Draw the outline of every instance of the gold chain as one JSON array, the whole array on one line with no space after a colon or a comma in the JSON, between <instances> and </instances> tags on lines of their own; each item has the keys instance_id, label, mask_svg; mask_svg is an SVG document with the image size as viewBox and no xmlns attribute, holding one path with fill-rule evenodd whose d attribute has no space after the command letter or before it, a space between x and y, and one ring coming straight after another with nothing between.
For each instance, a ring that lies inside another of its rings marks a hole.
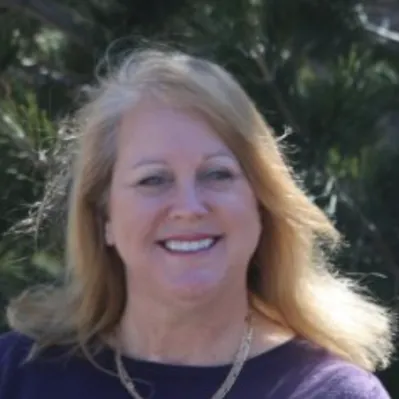
<instances>
[{"instance_id":1,"label":"gold chain","mask_svg":"<svg viewBox=\"0 0 399 399\"><path fill-rule=\"evenodd\" d=\"M253 334L253 327L250 316L247 317L247 327L242 339L239 347L235 355L233 363L230 371L220 387L210 399L223 399L231 389L236 381L248 357L251 345ZM138 392L132 379L127 372L123 364L121 353L118 349L115 352L115 361L119 379L122 384L134 399L144 399Z\"/></svg>"}]
</instances>

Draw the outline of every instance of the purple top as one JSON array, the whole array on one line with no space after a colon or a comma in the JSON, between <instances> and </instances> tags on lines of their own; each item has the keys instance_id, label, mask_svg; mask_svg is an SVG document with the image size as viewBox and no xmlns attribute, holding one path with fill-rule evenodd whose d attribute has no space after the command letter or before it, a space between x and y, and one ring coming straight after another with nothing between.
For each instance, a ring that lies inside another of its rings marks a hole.
<instances>
[{"instance_id":1,"label":"purple top","mask_svg":"<svg viewBox=\"0 0 399 399\"><path fill-rule=\"evenodd\" d=\"M248 360L231 391L227 394L226 399L389 399L389 395L375 376L335 357L303 340L295 339L272 350ZM95 367L84 358L68 356L60 348L49 350L31 363L20 364L32 343L28 338L12 332L0 336L0 399L111 399L131 399L131 397L115 376L109 375ZM230 369L229 365L207 367L168 365L123 358L126 369L135 379L136 385L143 398L160 399L204 399L211 398L221 384ZM113 350L106 348L96 356L96 360L101 366L114 371Z\"/></svg>"}]
</instances>

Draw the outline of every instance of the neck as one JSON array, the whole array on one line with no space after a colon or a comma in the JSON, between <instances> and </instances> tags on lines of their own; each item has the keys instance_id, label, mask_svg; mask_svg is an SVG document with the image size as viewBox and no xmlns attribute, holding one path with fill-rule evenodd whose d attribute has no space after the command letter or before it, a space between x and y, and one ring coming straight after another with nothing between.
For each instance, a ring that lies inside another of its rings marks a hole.
<instances>
[{"instance_id":1,"label":"neck","mask_svg":"<svg viewBox=\"0 0 399 399\"><path fill-rule=\"evenodd\" d=\"M118 338L120 346L124 355L144 360L173 364L200 365L214 365L231 363L239 347L241 340L247 329L247 318L249 309L246 294L244 294L241 301L236 300L232 303L230 298L222 298L207 305L203 304L195 308L177 310L155 303L148 298L141 300L135 297L128 299L124 315L120 323Z\"/></svg>"}]
</instances>

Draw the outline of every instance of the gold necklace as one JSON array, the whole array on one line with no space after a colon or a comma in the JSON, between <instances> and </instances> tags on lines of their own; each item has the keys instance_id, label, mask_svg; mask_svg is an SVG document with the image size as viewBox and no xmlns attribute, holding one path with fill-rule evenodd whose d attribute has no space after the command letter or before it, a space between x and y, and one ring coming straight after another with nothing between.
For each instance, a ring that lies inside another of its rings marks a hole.
<instances>
[{"instance_id":1,"label":"gold necklace","mask_svg":"<svg viewBox=\"0 0 399 399\"><path fill-rule=\"evenodd\" d=\"M236 381L248 357L251 345L253 334L253 327L250 316L247 316L246 323L247 327L235 356L231 369L222 384L216 392L210 399L223 399L231 389ZM121 383L134 399L144 399L138 392L132 379L127 372L123 364L121 352L116 349L114 358L116 365L118 376Z\"/></svg>"}]
</instances>

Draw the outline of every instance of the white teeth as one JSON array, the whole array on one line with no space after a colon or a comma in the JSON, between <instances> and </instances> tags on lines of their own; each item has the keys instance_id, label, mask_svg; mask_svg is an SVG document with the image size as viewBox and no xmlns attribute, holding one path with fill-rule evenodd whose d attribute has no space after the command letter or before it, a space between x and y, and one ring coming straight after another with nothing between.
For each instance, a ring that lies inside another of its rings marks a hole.
<instances>
[{"instance_id":1,"label":"white teeth","mask_svg":"<svg viewBox=\"0 0 399 399\"><path fill-rule=\"evenodd\" d=\"M216 239L210 238L206 238L208 239L204 239L196 241L186 241L168 240L164 242L165 247L171 251L182 252L192 252L207 249L211 247L214 243Z\"/></svg>"}]
</instances>

